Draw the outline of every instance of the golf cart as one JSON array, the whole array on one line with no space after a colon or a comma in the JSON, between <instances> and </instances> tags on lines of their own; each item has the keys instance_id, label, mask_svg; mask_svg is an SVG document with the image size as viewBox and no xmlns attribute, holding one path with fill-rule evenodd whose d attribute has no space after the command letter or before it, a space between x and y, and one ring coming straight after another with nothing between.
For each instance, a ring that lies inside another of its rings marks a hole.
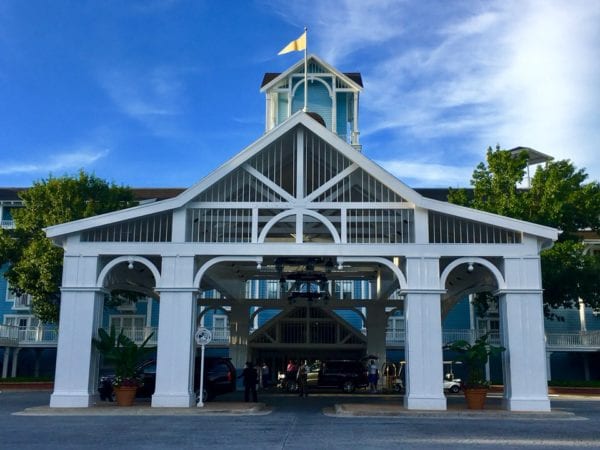
<instances>
[{"instance_id":1,"label":"golf cart","mask_svg":"<svg viewBox=\"0 0 600 450\"><path fill-rule=\"evenodd\" d=\"M462 387L462 382L460 378L455 378L453 370L453 364L460 364L460 362L448 361L443 361L445 374L443 382L443 386L444 390L453 393L458 393Z\"/></svg>"}]
</instances>

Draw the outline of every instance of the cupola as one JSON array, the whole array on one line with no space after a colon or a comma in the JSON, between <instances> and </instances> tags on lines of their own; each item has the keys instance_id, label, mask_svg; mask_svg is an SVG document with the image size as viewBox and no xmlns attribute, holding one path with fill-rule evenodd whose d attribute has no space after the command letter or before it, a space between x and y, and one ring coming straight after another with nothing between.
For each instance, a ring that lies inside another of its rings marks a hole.
<instances>
[{"instance_id":1,"label":"cupola","mask_svg":"<svg viewBox=\"0 0 600 450\"><path fill-rule=\"evenodd\" d=\"M305 72L305 60L302 59L284 72L280 73L265 73L260 89L266 96L265 128L267 132L286 120L291 116L304 108L305 76L308 85L307 106L307 112L314 118L335 134L358 150L362 150L359 141L359 125L358 120L359 94L363 87L361 74L356 72L341 73L314 55L308 55L306 62L306 76Z\"/></svg>"}]
</instances>

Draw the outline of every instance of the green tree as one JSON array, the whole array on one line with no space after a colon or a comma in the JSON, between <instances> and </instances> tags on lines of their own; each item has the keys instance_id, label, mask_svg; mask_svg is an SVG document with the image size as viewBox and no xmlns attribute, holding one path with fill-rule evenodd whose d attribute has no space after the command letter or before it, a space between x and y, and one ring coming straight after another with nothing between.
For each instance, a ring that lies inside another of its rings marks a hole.
<instances>
[{"instance_id":1,"label":"green tree","mask_svg":"<svg viewBox=\"0 0 600 450\"><path fill-rule=\"evenodd\" d=\"M542 274L544 293L544 305L547 316L555 317L550 309L560 307L576 307L580 297L589 307L600 308L600 258L585 251L581 230L587 230L597 233L600 229L600 185L596 182L587 182L588 176L584 169L578 169L568 160L549 161L537 168L531 180L531 186L527 189L518 187L523 181L527 164L527 154L523 152L515 157L509 152L498 147L494 150L489 148L486 156L487 164L481 162L474 171L471 181L472 192L461 189L450 189L448 198L450 202L556 228L562 232L553 247L541 253Z\"/></svg>"},{"instance_id":2,"label":"green tree","mask_svg":"<svg viewBox=\"0 0 600 450\"><path fill-rule=\"evenodd\" d=\"M134 205L132 191L127 187L110 184L94 175L80 171L77 176L50 177L37 182L29 189L23 191L19 194L24 206L13 211L15 226L13 230L0 229L0 265L9 264L5 276L15 294L30 294L32 298L32 311L43 322L58 322L60 299L59 287L61 282L63 258L63 249L54 245L45 235L43 228L108 212Z\"/></svg>"}]
</instances>

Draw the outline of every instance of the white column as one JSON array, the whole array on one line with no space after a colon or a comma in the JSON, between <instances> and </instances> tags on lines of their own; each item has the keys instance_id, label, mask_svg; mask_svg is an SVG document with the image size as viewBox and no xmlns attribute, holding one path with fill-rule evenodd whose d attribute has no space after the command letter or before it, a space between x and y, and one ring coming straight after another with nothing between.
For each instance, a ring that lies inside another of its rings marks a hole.
<instances>
[{"instance_id":1,"label":"white column","mask_svg":"<svg viewBox=\"0 0 600 450\"><path fill-rule=\"evenodd\" d=\"M441 300L439 286L439 262L437 258L407 258L407 281L409 288L406 292L405 305L405 320L406 392L403 405L408 409L446 410L446 398L443 391L443 365L442 342L441 313Z\"/></svg>"},{"instance_id":2,"label":"white column","mask_svg":"<svg viewBox=\"0 0 600 450\"><path fill-rule=\"evenodd\" d=\"M552 378L551 371L551 356L553 352L547 351L546 354L546 365L547 375L547 379L549 382Z\"/></svg>"},{"instance_id":3,"label":"white column","mask_svg":"<svg viewBox=\"0 0 600 450\"><path fill-rule=\"evenodd\" d=\"M367 354L371 355L375 355L379 357L379 363L383 363L386 359L386 336L387 318L384 307L379 305L371 305L366 308L367 312L366 320L367 324Z\"/></svg>"},{"instance_id":4,"label":"white column","mask_svg":"<svg viewBox=\"0 0 600 450\"><path fill-rule=\"evenodd\" d=\"M194 264L193 257L163 257L161 280L159 285L160 299L157 356L157 368L155 392L152 398L152 407L192 407L195 403L193 377L195 354L195 343L194 339L196 314L196 291L193 286Z\"/></svg>"},{"instance_id":5,"label":"white column","mask_svg":"<svg viewBox=\"0 0 600 450\"><path fill-rule=\"evenodd\" d=\"M540 262L537 256L527 258L505 258L504 262L506 289L500 291L500 305L503 345L506 349L503 353L503 366L505 390L504 395L504 403L506 408L513 411L550 411L550 404L547 387L546 356L542 299Z\"/></svg>"},{"instance_id":6,"label":"white column","mask_svg":"<svg viewBox=\"0 0 600 450\"><path fill-rule=\"evenodd\" d=\"M249 331L249 307L240 302L232 303L229 319L230 335L230 356L233 364L237 368L243 368L248 358L248 351L247 342Z\"/></svg>"},{"instance_id":7,"label":"white column","mask_svg":"<svg viewBox=\"0 0 600 450\"><path fill-rule=\"evenodd\" d=\"M18 356L22 348L18 347L13 350L12 361L11 373L11 377L15 378L17 376L18 360Z\"/></svg>"},{"instance_id":8,"label":"white column","mask_svg":"<svg viewBox=\"0 0 600 450\"><path fill-rule=\"evenodd\" d=\"M10 355L11 351L11 347L5 347L4 349L3 364L2 374L2 378L7 378L8 374L8 368Z\"/></svg>"},{"instance_id":9,"label":"white column","mask_svg":"<svg viewBox=\"0 0 600 450\"><path fill-rule=\"evenodd\" d=\"M92 338L97 336L97 330L101 325L102 306L104 293L95 287L98 270L96 257L89 257L64 255L63 278L61 291L60 326L58 337L54 391L50 399L50 407L88 407L93 404L97 395L97 384L99 355L92 345Z\"/></svg>"}]
</instances>

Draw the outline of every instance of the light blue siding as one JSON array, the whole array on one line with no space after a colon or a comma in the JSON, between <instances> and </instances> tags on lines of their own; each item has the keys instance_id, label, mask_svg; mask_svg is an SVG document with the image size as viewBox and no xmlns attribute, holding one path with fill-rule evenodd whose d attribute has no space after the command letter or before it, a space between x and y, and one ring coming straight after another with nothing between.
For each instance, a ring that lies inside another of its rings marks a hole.
<instances>
[{"instance_id":1,"label":"light blue siding","mask_svg":"<svg viewBox=\"0 0 600 450\"><path fill-rule=\"evenodd\" d=\"M362 319L360 315L354 311L350 310L334 310L335 313L346 322L354 328L358 330L362 329L362 323L363 323Z\"/></svg>"},{"instance_id":2,"label":"light blue siding","mask_svg":"<svg viewBox=\"0 0 600 450\"><path fill-rule=\"evenodd\" d=\"M277 124L279 124L286 120L288 117L288 101L287 96L283 94L279 94L278 96L277 117Z\"/></svg>"},{"instance_id":3,"label":"light blue siding","mask_svg":"<svg viewBox=\"0 0 600 450\"><path fill-rule=\"evenodd\" d=\"M349 93L342 92L344 93L337 93L336 106L336 120L337 134L341 137L347 137L348 131L348 123L347 104Z\"/></svg>"},{"instance_id":4,"label":"light blue siding","mask_svg":"<svg viewBox=\"0 0 600 450\"><path fill-rule=\"evenodd\" d=\"M310 112L314 112L320 115L325 122L327 128L331 130L332 128L332 101L329 95L329 92L326 86L317 81L311 82L309 79L308 102L308 108ZM292 106L292 114L302 109L304 105L304 88L303 81L294 94Z\"/></svg>"},{"instance_id":5,"label":"light blue siding","mask_svg":"<svg viewBox=\"0 0 600 450\"><path fill-rule=\"evenodd\" d=\"M468 297L464 297L451 309L444 320L442 325L444 330L461 329L469 329L470 325L470 321L469 302Z\"/></svg>"}]
</instances>

